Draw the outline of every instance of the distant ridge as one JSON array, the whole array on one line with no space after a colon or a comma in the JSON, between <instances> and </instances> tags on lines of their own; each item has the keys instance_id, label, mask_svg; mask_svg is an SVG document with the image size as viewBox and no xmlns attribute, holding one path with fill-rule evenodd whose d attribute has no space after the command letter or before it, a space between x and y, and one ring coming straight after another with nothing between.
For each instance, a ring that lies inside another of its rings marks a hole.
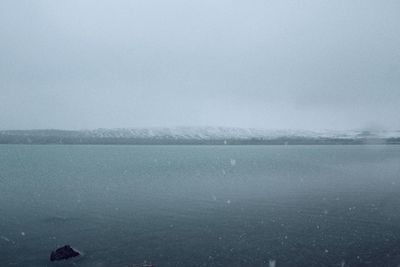
<instances>
[{"instance_id":1,"label":"distant ridge","mask_svg":"<svg viewBox=\"0 0 400 267\"><path fill-rule=\"evenodd\" d=\"M79 130L60 130L54 129L32 130L6 130L0 131L0 144L135 144L154 145L187 144L200 145L204 144L221 145L225 144L238 145L278 145L287 144L291 145L306 144L400 144L400 131L325 131L321 132L305 131L277 130L270 130L250 128L206 127L174 127L172 128L133 128L111 129Z\"/></svg>"}]
</instances>

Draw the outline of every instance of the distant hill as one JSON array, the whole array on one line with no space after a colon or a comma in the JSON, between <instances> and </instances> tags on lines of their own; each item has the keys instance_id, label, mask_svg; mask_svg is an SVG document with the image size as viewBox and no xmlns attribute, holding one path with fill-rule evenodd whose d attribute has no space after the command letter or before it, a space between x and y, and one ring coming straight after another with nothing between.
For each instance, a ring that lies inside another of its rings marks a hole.
<instances>
[{"instance_id":1,"label":"distant hill","mask_svg":"<svg viewBox=\"0 0 400 267\"><path fill-rule=\"evenodd\" d=\"M351 131L343 132L327 131L323 132L301 131L275 131L260 129L256 129L217 127L176 127L172 128L146 128L81 130L77 131L48 129L40 130L6 130L0 131L0 144L127 144L160 145L184 144L203 145L272 145L327 144L400 144L400 131Z\"/></svg>"}]
</instances>

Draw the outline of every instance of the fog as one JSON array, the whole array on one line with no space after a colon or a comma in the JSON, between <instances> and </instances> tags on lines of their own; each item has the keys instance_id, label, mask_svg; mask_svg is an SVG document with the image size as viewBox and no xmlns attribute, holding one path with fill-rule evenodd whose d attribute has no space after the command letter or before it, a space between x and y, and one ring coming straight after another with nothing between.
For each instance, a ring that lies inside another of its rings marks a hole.
<instances>
[{"instance_id":1,"label":"fog","mask_svg":"<svg viewBox=\"0 0 400 267\"><path fill-rule=\"evenodd\" d=\"M107 1L14 1L2 0L0 7L0 129L26 129L49 128L75 129L168 126L217 126L315 130L328 129L340 130L366 128L400 129L400 1L267 1L208 0L198 1L179 0Z\"/></svg>"}]
</instances>

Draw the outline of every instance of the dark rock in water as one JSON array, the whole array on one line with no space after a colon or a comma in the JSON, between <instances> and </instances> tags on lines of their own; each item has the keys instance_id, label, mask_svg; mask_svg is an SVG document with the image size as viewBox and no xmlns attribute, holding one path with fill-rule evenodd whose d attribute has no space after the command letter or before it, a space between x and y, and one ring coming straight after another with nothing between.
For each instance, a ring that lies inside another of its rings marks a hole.
<instances>
[{"instance_id":1,"label":"dark rock in water","mask_svg":"<svg viewBox=\"0 0 400 267\"><path fill-rule=\"evenodd\" d=\"M65 246L60 248L59 247L56 251L52 251L50 257L50 261L54 261L67 260L67 259L75 257L80 256L80 253L68 245Z\"/></svg>"}]
</instances>

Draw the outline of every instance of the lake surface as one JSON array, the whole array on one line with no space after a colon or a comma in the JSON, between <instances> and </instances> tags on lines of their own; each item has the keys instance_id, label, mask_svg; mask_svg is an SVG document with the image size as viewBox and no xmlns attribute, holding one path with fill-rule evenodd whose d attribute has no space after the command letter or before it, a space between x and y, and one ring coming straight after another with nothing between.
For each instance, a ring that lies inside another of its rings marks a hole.
<instances>
[{"instance_id":1,"label":"lake surface","mask_svg":"<svg viewBox=\"0 0 400 267\"><path fill-rule=\"evenodd\" d=\"M83 266L126 267L136 263L151 262L158 267L217 266L398 266L400 262L400 146L106 146L0 145L0 266L64 266ZM49 261L50 251L68 243L85 254L78 259L55 263Z\"/></svg>"}]
</instances>

